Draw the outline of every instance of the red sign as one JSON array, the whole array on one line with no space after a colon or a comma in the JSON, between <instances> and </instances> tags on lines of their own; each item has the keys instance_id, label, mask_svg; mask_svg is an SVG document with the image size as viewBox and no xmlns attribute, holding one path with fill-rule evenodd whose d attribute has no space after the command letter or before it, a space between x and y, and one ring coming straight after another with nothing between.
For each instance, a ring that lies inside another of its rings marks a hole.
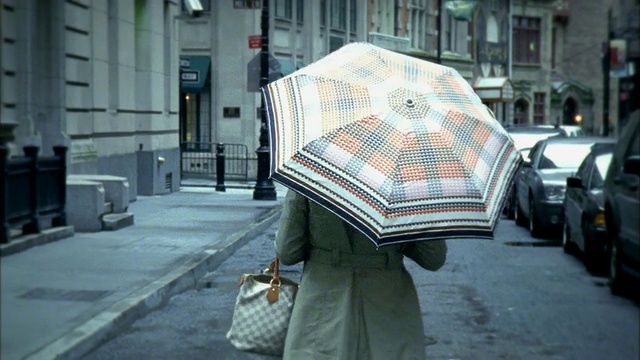
<instances>
[{"instance_id":1,"label":"red sign","mask_svg":"<svg viewBox=\"0 0 640 360\"><path fill-rule=\"evenodd\" d=\"M248 43L249 49L258 49L262 48L262 36L260 35L250 35L248 38Z\"/></svg>"}]
</instances>

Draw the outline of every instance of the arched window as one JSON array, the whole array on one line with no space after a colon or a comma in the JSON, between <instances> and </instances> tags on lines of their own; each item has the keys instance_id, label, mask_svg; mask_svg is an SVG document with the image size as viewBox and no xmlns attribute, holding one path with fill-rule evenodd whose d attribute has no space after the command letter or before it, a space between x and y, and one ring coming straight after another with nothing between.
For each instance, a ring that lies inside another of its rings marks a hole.
<instances>
[{"instance_id":1,"label":"arched window","mask_svg":"<svg viewBox=\"0 0 640 360\"><path fill-rule=\"evenodd\" d=\"M486 41L489 42L494 43L498 43L499 41L499 31L498 24L494 15L492 14L490 15L489 15L487 19L486 32Z\"/></svg>"}]
</instances>

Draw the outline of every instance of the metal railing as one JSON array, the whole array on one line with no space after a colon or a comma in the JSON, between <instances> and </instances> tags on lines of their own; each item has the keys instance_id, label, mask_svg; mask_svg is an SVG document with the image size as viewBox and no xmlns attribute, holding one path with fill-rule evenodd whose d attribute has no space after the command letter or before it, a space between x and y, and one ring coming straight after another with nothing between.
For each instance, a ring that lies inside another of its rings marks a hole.
<instances>
[{"instance_id":1,"label":"metal railing","mask_svg":"<svg viewBox=\"0 0 640 360\"><path fill-rule=\"evenodd\" d=\"M243 144L227 144L203 142L185 142L181 144L181 178L187 178L191 177L200 178L208 178L215 179L222 175L226 178L230 179L248 181L248 147ZM218 160L223 161L224 167L217 164Z\"/></svg>"},{"instance_id":2,"label":"metal railing","mask_svg":"<svg viewBox=\"0 0 640 360\"><path fill-rule=\"evenodd\" d=\"M35 146L24 146L24 156L16 156L9 158L8 148L0 145L0 190L3 196L0 202L0 242L7 243L11 240L11 229L22 226L22 234L32 234L41 232L40 218L51 218L51 226L67 226L65 209L66 197L66 154L67 148L63 146L54 146L54 156L38 156L39 148Z\"/></svg>"}]
</instances>

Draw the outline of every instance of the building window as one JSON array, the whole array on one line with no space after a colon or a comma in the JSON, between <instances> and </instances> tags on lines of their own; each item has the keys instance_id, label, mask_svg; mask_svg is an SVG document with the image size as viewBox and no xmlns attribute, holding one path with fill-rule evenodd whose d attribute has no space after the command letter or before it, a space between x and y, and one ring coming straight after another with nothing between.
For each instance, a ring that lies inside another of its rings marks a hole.
<instances>
[{"instance_id":1,"label":"building window","mask_svg":"<svg viewBox=\"0 0 640 360\"><path fill-rule=\"evenodd\" d=\"M425 51L431 48L428 43L427 28L428 30L428 7L427 9L428 1L426 0L410 0L407 7L408 16L407 35L410 39L412 48L416 49L425 50Z\"/></svg>"},{"instance_id":2,"label":"building window","mask_svg":"<svg viewBox=\"0 0 640 360\"><path fill-rule=\"evenodd\" d=\"M281 18L292 19L292 0L276 0L275 3L275 16Z\"/></svg>"},{"instance_id":3,"label":"building window","mask_svg":"<svg viewBox=\"0 0 640 360\"><path fill-rule=\"evenodd\" d=\"M292 20L295 11L295 17L297 22L303 22L304 18L303 4L303 0L296 0L296 6L295 10L293 6L294 5L293 0L275 0L275 17L279 18L284 19Z\"/></svg>"},{"instance_id":4,"label":"building window","mask_svg":"<svg viewBox=\"0 0 640 360\"><path fill-rule=\"evenodd\" d=\"M521 17L515 16L517 17L513 17L513 61L517 63L540 64L540 52L541 18Z\"/></svg>"},{"instance_id":5,"label":"building window","mask_svg":"<svg viewBox=\"0 0 640 360\"><path fill-rule=\"evenodd\" d=\"M545 93L534 93L534 111L533 118L534 124L545 124Z\"/></svg>"},{"instance_id":6,"label":"building window","mask_svg":"<svg viewBox=\"0 0 640 360\"><path fill-rule=\"evenodd\" d=\"M202 6L203 12L203 13L207 13L211 11L211 5L210 0L199 0L200 5ZM184 1L181 1L181 6L183 14L184 13L188 13L186 5Z\"/></svg>"},{"instance_id":7,"label":"building window","mask_svg":"<svg viewBox=\"0 0 640 360\"><path fill-rule=\"evenodd\" d=\"M304 13L303 9L304 7L303 0L297 0L296 17L297 21L299 22L303 22L304 20Z\"/></svg>"},{"instance_id":8,"label":"building window","mask_svg":"<svg viewBox=\"0 0 640 360\"><path fill-rule=\"evenodd\" d=\"M355 33L357 29L357 13L356 8L357 10L356 0L350 0L350 9L349 13L350 19L350 31Z\"/></svg>"},{"instance_id":9,"label":"building window","mask_svg":"<svg viewBox=\"0 0 640 360\"><path fill-rule=\"evenodd\" d=\"M355 6L355 1L349 0L320 0L320 22L321 26L327 26L327 14L329 19L331 28L338 30L346 30L347 6L347 1L351 2L350 3L352 30L355 29Z\"/></svg>"},{"instance_id":10,"label":"building window","mask_svg":"<svg viewBox=\"0 0 640 360\"><path fill-rule=\"evenodd\" d=\"M557 38L557 34L555 26L552 30L552 57L551 62L552 68L555 68L556 66L556 54Z\"/></svg>"},{"instance_id":11,"label":"building window","mask_svg":"<svg viewBox=\"0 0 640 360\"><path fill-rule=\"evenodd\" d=\"M470 47L472 38L471 37L471 27L469 22L462 20L456 20L452 15L445 11L443 14L443 28L442 49L461 54L471 54Z\"/></svg>"},{"instance_id":12,"label":"building window","mask_svg":"<svg viewBox=\"0 0 640 360\"><path fill-rule=\"evenodd\" d=\"M442 40L442 49L445 50L454 51L455 45L455 24L456 22L450 14L443 12L443 31L444 37Z\"/></svg>"},{"instance_id":13,"label":"building window","mask_svg":"<svg viewBox=\"0 0 640 360\"><path fill-rule=\"evenodd\" d=\"M330 12L329 16L330 22L330 27L334 29L346 30L346 0L331 0L330 5Z\"/></svg>"},{"instance_id":14,"label":"building window","mask_svg":"<svg viewBox=\"0 0 640 360\"><path fill-rule=\"evenodd\" d=\"M467 22L467 26L466 33L467 33L466 50L467 54L471 57L473 57L474 53L473 52L473 35L472 37L473 31L473 26L472 22Z\"/></svg>"}]
</instances>

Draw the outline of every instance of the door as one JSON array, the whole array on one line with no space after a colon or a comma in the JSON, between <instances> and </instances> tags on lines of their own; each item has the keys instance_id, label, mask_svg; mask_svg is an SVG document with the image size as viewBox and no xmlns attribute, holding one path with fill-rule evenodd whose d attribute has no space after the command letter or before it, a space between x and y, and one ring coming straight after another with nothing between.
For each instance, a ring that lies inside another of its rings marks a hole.
<instances>
[{"instance_id":1,"label":"door","mask_svg":"<svg viewBox=\"0 0 640 360\"><path fill-rule=\"evenodd\" d=\"M523 99L519 99L515 102L514 107L514 124L528 124L528 102Z\"/></svg>"},{"instance_id":2,"label":"door","mask_svg":"<svg viewBox=\"0 0 640 360\"><path fill-rule=\"evenodd\" d=\"M582 210L585 208L587 200L587 192L589 188L590 178L593 171L593 154L589 154L577 170L575 177L580 179L582 183L582 188L572 187L567 187L565 197L565 222L570 231L570 235L573 241L576 242L580 249L584 250L584 244L582 230Z\"/></svg>"},{"instance_id":3,"label":"door","mask_svg":"<svg viewBox=\"0 0 640 360\"><path fill-rule=\"evenodd\" d=\"M528 217L530 216L529 201L529 191L531 182L534 180L535 174L535 169L537 166L537 159L543 148L542 143L538 143L530 150L527 164L522 166L518 176L517 189L517 199L521 210L523 210L524 214Z\"/></svg>"},{"instance_id":4,"label":"door","mask_svg":"<svg viewBox=\"0 0 640 360\"><path fill-rule=\"evenodd\" d=\"M640 217L640 179L638 175L625 173L621 172L619 180L615 179L617 189L614 200L618 205L620 217L620 230L619 237L623 250L626 254L635 254L636 261L640 261L640 230L638 224ZM634 156L640 156L640 136L637 135L640 125L636 125L636 129L628 129L635 132L636 136L633 136L625 153L624 159Z\"/></svg>"}]
</instances>

